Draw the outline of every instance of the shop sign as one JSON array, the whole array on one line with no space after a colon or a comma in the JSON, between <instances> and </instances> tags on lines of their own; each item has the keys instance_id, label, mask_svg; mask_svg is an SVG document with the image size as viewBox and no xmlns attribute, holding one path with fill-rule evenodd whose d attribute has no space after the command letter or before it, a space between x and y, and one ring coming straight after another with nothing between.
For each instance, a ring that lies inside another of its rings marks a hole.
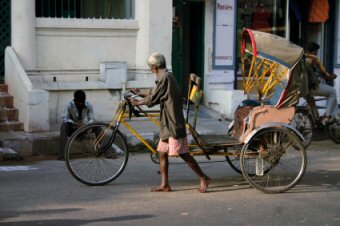
<instances>
[{"instance_id":1,"label":"shop sign","mask_svg":"<svg viewBox=\"0 0 340 226\"><path fill-rule=\"evenodd\" d=\"M216 0L215 11L215 27L214 44L213 65L215 68L224 67L229 67L234 65L234 53L235 37L234 33L235 29L235 19L236 7L235 0Z\"/></svg>"}]
</instances>

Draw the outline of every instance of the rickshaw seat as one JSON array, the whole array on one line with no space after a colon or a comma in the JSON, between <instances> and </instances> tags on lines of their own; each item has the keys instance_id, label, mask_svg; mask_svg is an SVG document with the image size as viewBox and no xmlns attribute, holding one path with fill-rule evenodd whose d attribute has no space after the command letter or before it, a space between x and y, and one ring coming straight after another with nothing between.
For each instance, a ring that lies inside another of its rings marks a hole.
<instances>
[{"instance_id":1,"label":"rickshaw seat","mask_svg":"<svg viewBox=\"0 0 340 226\"><path fill-rule=\"evenodd\" d=\"M272 105L267 105L263 106L260 106L256 107L249 112L249 116L250 117L243 119L248 121L244 123L245 128L244 129L244 134L240 137L240 141L244 142L244 140L250 132L259 127L267 123L280 123L289 124L292 120L294 118L295 112L295 107L293 106L294 107L281 108L279 109Z\"/></svg>"}]
</instances>

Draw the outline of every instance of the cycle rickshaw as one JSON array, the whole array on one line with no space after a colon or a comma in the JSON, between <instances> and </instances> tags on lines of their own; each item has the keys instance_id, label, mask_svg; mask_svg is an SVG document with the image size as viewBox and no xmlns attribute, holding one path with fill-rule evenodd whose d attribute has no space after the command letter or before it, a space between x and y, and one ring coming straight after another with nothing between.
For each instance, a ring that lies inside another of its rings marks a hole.
<instances>
[{"instance_id":1,"label":"cycle rickshaw","mask_svg":"<svg viewBox=\"0 0 340 226\"><path fill-rule=\"evenodd\" d=\"M235 112L235 118L229 129L226 127L226 135L201 135L196 130L196 123L197 113L203 93L200 87L200 78L194 74L190 74L189 89L186 107L186 122L188 130L193 137L194 143L190 145L190 152L193 156L204 155L209 159L210 155L224 156L226 160L235 171L243 174L246 181L257 189L267 193L275 193L284 192L295 186L300 180L305 172L307 161L306 153L302 143L303 138L299 132L289 124L295 113L295 106L298 102L304 82L302 63L303 49L280 37L262 32L245 29L242 35L242 60L244 79L244 91L248 94L249 98L241 103ZM89 124L79 129L70 137L66 147L66 164L72 176L82 183L89 185L102 185L112 181L121 175L128 161L129 151L124 135L120 132L119 127L123 124L146 145L151 152L151 159L157 163L157 152L150 142L144 139L129 123L129 119L134 115L140 117L147 117L157 124L157 114L146 111L139 107L132 107L129 101L130 95L125 95L115 115L110 123L98 122ZM194 105L193 120L189 120L189 112L192 105ZM251 99L255 92L256 100Z\"/></svg>"}]
</instances>

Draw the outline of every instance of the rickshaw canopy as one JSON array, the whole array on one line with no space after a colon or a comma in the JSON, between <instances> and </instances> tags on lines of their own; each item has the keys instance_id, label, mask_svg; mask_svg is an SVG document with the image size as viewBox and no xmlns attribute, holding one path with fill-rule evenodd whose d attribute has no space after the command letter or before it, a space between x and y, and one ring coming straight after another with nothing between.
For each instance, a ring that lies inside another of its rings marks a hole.
<instances>
[{"instance_id":1,"label":"rickshaw canopy","mask_svg":"<svg viewBox=\"0 0 340 226\"><path fill-rule=\"evenodd\" d=\"M305 95L306 92L308 92L305 71L305 66L303 58L304 54L303 48L294 44L286 39L279 36L268 33L253 30L249 29L245 29L242 34L242 64L244 83L244 90L246 94L257 93L258 99L263 102L267 101L269 104L274 105L278 108L296 105L301 95Z\"/></svg>"},{"instance_id":2,"label":"rickshaw canopy","mask_svg":"<svg viewBox=\"0 0 340 226\"><path fill-rule=\"evenodd\" d=\"M243 31L243 35L249 35L251 39L251 43L247 42L243 42L248 45L244 48L242 48L242 52L246 49L250 50L253 49L254 55L259 55L270 60L276 61L276 62L285 66L290 69L294 67L296 63L300 61L304 53L303 48L294 44L286 39L282 37L268 33L248 29Z\"/></svg>"}]
</instances>

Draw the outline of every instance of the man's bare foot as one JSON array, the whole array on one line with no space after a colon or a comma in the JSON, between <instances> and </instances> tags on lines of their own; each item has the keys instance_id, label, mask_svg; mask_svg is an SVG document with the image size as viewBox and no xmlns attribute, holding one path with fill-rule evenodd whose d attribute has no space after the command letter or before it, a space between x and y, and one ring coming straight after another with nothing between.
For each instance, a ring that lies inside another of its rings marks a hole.
<instances>
[{"instance_id":1,"label":"man's bare foot","mask_svg":"<svg viewBox=\"0 0 340 226\"><path fill-rule=\"evenodd\" d=\"M209 185L211 181L212 180L208 177L201 179L200 188L198 191L201 193L205 193L206 192Z\"/></svg>"},{"instance_id":2,"label":"man's bare foot","mask_svg":"<svg viewBox=\"0 0 340 226\"><path fill-rule=\"evenodd\" d=\"M170 192L171 191L171 187L169 186L158 186L160 187L155 187L151 188L151 192Z\"/></svg>"}]
</instances>

